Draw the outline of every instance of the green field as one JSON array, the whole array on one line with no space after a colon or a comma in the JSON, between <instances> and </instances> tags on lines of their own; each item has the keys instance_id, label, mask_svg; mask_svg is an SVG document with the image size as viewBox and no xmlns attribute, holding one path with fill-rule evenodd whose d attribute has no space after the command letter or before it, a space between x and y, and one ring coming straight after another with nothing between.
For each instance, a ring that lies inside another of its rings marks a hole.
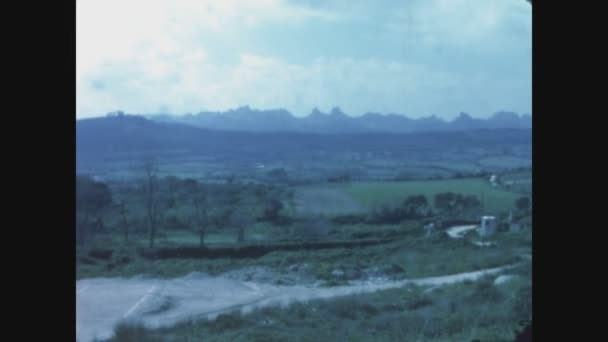
<instances>
[{"instance_id":1,"label":"green field","mask_svg":"<svg viewBox=\"0 0 608 342\"><path fill-rule=\"evenodd\" d=\"M387 182L356 182L342 185L340 190L350 194L355 200L369 208L384 204L392 204L400 202L408 196L421 194L426 196L431 204L434 196L438 193L445 192L453 192L468 195L474 195L484 202L486 213L497 214L501 211L505 211L513 207L515 199L521 195L493 187L487 180L478 178L468 178L466 179L431 180L417 181Z\"/></svg>"},{"instance_id":2,"label":"green field","mask_svg":"<svg viewBox=\"0 0 608 342\"><path fill-rule=\"evenodd\" d=\"M532 191L532 171L525 171L521 172L507 173L499 176L502 181L504 189L521 194L530 195Z\"/></svg>"},{"instance_id":3,"label":"green field","mask_svg":"<svg viewBox=\"0 0 608 342\"><path fill-rule=\"evenodd\" d=\"M524 171L520 172L506 173L500 176L503 181L515 181L530 180L531 182L532 176L532 172L530 171Z\"/></svg>"}]
</instances>

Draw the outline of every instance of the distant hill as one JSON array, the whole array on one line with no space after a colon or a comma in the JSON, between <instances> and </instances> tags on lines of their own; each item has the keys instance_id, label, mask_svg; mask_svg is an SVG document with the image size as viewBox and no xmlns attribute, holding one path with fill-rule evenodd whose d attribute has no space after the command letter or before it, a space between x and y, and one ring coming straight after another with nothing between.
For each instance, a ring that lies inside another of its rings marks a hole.
<instances>
[{"instance_id":1,"label":"distant hill","mask_svg":"<svg viewBox=\"0 0 608 342\"><path fill-rule=\"evenodd\" d=\"M115 115L104 117L76 120L76 144L77 160L126 156L130 153L159 153L163 151L182 151L196 154L244 156L282 156L286 158L295 158L312 155L321 151L333 152L356 151L391 151L398 153L408 151L418 151L422 153L428 149L452 147L487 146L531 145L531 129L494 129L460 130L444 132L390 133L365 132L330 134L295 132L244 132L226 131L196 127L180 123L152 121L142 116L130 115ZM436 124L436 119L416 120L418 127L428 127ZM337 113L333 113L335 122L353 122ZM259 115L284 116L279 113L266 113ZM463 118L462 126L467 125L469 119ZM394 120L393 116L385 116L385 120ZM314 116L306 120L315 122ZM365 116L356 120L366 120ZM315 114L319 117L325 114Z\"/></svg>"},{"instance_id":2,"label":"distant hill","mask_svg":"<svg viewBox=\"0 0 608 342\"><path fill-rule=\"evenodd\" d=\"M338 107L333 108L330 113L322 113L316 108L307 116L301 118L293 116L290 112L284 109L258 110L245 106L223 112L203 112L193 115L170 115L166 114L144 115L149 119L160 122L179 123L205 128L221 130L261 132L280 132L339 133L383 132L406 133L432 131L450 131L480 129L511 128L519 129L530 128L532 124L531 115L525 114L520 116L516 113L503 111L495 113L487 119L480 119L472 118L468 113L461 113L455 120L447 121L433 116L416 119L412 119L400 114L393 114L368 113L358 117L352 117L346 114Z\"/></svg>"}]
</instances>

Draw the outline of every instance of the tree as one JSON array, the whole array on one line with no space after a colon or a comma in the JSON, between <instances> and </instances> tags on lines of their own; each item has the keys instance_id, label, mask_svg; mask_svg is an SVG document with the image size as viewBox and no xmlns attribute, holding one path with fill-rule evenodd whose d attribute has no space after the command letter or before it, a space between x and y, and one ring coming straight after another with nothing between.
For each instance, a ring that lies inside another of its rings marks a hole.
<instances>
[{"instance_id":1,"label":"tree","mask_svg":"<svg viewBox=\"0 0 608 342\"><path fill-rule=\"evenodd\" d=\"M288 180L288 175L285 169L281 168L277 168L271 170L267 172L267 176L269 177L276 182L281 183L287 182Z\"/></svg>"},{"instance_id":2,"label":"tree","mask_svg":"<svg viewBox=\"0 0 608 342\"><path fill-rule=\"evenodd\" d=\"M129 224L127 218L127 214L126 205L125 201L121 201L118 205L118 209L121 217L121 224L123 228L124 235L124 239L125 243L128 243L129 231Z\"/></svg>"},{"instance_id":3,"label":"tree","mask_svg":"<svg viewBox=\"0 0 608 342\"><path fill-rule=\"evenodd\" d=\"M280 212L284 207L283 203L278 199L276 198L272 198L270 199L269 199L264 210L262 217L263 220L266 220L272 222L276 222L279 220L280 216Z\"/></svg>"},{"instance_id":4,"label":"tree","mask_svg":"<svg viewBox=\"0 0 608 342\"><path fill-rule=\"evenodd\" d=\"M254 221L252 216L246 207L239 207L232 212L229 219L229 223L230 227L237 229L237 241L240 243L245 241L245 230L248 226L252 225Z\"/></svg>"},{"instance_id":5,"label":"tree","mask_svg":"<svg viewBox=\"0 0 608 342\"><path fill-rule=\"evenodd\" d=\"M452 215L454 214L465 215L478 214L481 209L481 202L475 195L464 195L451 192L437 193L434 198L434 204L437 209L444 213Z\"/></svg>"},{"instance_id":6,"label":"tree","mask_svg":"<svg viewBox=\"0 0 608 342\"><path fill-rule=\"evenodd\" d=\"M94 232L92 228L96 225L99 228L103 227L103 210L112 204L112 195L108 186L102 182L98 182L87 176L77 176L76 181L76 198L77 220L77 243L83 246L89 234Z\"/></svg>"},{"instance_id":7,"label":"tree","mask_svg":"<svg viewBox=\"0 0 608 342\"><path fill-rule=\"evenodd\" d=\"M460 204L461 208L465 210L476 209L481 207L481 202L476 196L472 195L467 195L469 196L462 196L460 199Z\"/></svg>"},{"instance_id":8,"label":"tree","mask_svg":"<svg viewBox=\"0 0 608 342\"><path fill-rule=\"evenodd\" d=\"M414 218L414 219L423 217L427 215L429 211L429 203L424 195L416 195L414 196L409 196L404 200L402 205L405 217L408 218Z\"/></svg>"},{"instance_id":9,"label":"tree","mask_svg":"<svg viewBox=\"0 0 608 342\"><path fill-rule=\"evenodd\" d=\"M141 186L141 191L144 199L146 220L149 236L149 247L153 248L157 233L158 224L161 218L160 196L157 173L156 163L152 160L147 160L142 163L140 169L142 173Z\"/></svg>"},{"instance_id":10,"label":"tree","mask_svg":"<svg viewBox=\"0 0 608 342\"><path fill-rule=\"evenodd\" d=\"M205 235L209 221L208 208L208 204L207 192L199 187L197 187L195 195L193 201L195 212L195 220L196 228L199 234L199 239L200 247L204 247L204 241Z\"/></svg>"},{"instance_id":11,"label":"tree","mask_svg":"<svg viewBox=\"0 0 608 342\"><path fill-rule=\"evenodd\" d=\"M520 197L515 200L515 205L518 210L523 211L527 211L530 207L530 201L529 197L523 196L524 197Z\"/></svg>"},{"instance_id":12,"label":"tree","mask_svg":"<svg viewBox=\"0 0 608 342\"><path fill-rule=\"evenodd\" d=\"M438 209L444 211L449 211L453 209L455 207L456 203L456 194L451 192L447 192L443 193L439 193L434 196L434 206Z\"/></svg>"}]
</instances>

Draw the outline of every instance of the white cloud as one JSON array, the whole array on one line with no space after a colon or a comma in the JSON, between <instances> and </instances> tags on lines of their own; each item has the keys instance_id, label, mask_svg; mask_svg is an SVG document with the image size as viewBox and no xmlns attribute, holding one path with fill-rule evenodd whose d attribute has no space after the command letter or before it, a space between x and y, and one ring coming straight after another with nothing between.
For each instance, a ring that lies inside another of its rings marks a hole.
<instances>
[{"instance_id":1,"label":"white cloud","mask_svg":"<svg viewBox=\"0 0 608 342\"><path fill-rule=\"evenodd\" d=\"M315 105L325 110L339 104L345 112L356 116L368 111L399 112L414 116L427 115L438 108L444 108L442 114L451 114L467 108L468 94L473 89L504 86L497 82L493 85L482 79L463 79L462 75L431 70L423 65L407 64L392 61L387 63L376 60L332 59L320 58L308 65L293 64L271 57L244 53L236 66L222 66L205 63L186 55L172 63L151 60L134 66L126 63L119 67L114 65L115 79L115 90L110 93L86 86L79 95L83 112L100 115L107 111L120 108L129 112L157 112L161 106L168 106L173 113L195 112L201 110L224 110L243 105L250 105L257 108L288 108L298 115L308 114ZM159 64L156 69L164 72L150 73L148 67ZM495 109L493 102L483 109L489 113ZM101 70L102 75L111 75L113 70Z\"/></svg>"},{"instance_id":2,"label":"white cloud","mask_svg":"<svg viewBox=\"0 0 608 342\"><path fill-rule=\"evenodd\" d=\"M409 34L418 38L420 43L431 45L435 44L450 45L461 47L471 47L477 44L497 41L504 44L504 38L514 31L515 26L523 26L528 36L531 28L531 9L529 4L522 0L487 0L483 1L471 0L411 0L404 3L403 7L393 12L385 26L394 32Z\"/></svg>"},{"instance_id":3,"label":"white cloud","mask_svg":"<svg viewBox=\"0 0 608 342\"><path fill-rule=\"evenodd\" d=\"M335 16L328 12L292 6L280 0L260 0L256 1L238 0L79 0L77 4L77 115L97 115L114 107L134 107L141 111L151 107L138 105L123 97L125 93L141 98L140 103L154 103L176 91L188 91L180 97L190 98L201 92L201 82L208 83L217 76L218 68L204 65L208 53L198 41L200 32L207 32L229 36L231 32L239 32L265 22L273 22L307 20L334 20ZM100 92L90 90L91 83L111 78L106 90ZM184 83L178 89L174 83L178 80ZM164 102L170 103L175 99L167 98Z\"/></svg>"},{"instance_id":4,"label":"white cloud","mask_svg":"<svg viewBox=\"0 0 608 342\"><path fill-rule=\"evenodd\" d=\"M175 113L196 112L200 110L223 110L246 104L260 108L284 107L299 115L306 114L315 106L327 111L337 104L348 113L357 115L367 111L398 112L418 116L434 113L450 115L462 110L486 115L498 109L526 110L530 101L530 80L511 77L498 77L500 70L466 73L446 63L445 67L420 59L407 61L380 57L361 58L321 55L309 61L296 62L284 57L248 49L246 44L254 28L271 27L279 31L287 24L306 24L312 27L320 23L342 25L354 17L365 15L365 5L354 6L345 17L334 9L307 7L282 0L144 0L78 0L77 5L77 116L94 116L118 109L136 113L156 112L163 108ZM414 0L386 15L370 18L389 29L385 34L412 33L420 37L415 47L424 52L426 46L436 45L461 51L486 47L487 51L501 52L504 43L520 44L519 37L529 33L529 5L522 0L522 6L513 4L519 1ZM222 45L203 43L201 36L212 36ZM226 53L238 56L235 62L220 60ZM315 43L313 36L308 43L302 42L301 51Z\"/></svg>"}]
</instances>

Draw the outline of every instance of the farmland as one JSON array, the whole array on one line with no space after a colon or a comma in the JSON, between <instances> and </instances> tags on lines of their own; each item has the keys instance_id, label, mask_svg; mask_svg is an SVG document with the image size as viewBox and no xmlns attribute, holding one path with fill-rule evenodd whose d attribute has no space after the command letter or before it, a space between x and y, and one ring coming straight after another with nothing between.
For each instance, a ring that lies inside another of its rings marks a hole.
<instances>
[{"instance_id":1,"label":"farmland","mask_svg":"<svg viewBox=\"0 0 608 342\"><path fill-rule=\"evenodd\" d=\"M465 178L459 179L412 181L374 182L352 182L347 184L311 187L301 187L296 190L296 197L300 197L300 203L314 203L307 206L313 211L315 206L319 206L317 213L362 211L388 204L401 202L409 195L421 194L432 200L435 195L442 192L451 192L477 196L482 199L485 210L488 214L497 214L511 207L518 195L514 192L494 187L486 179L478 178Z\"/></svg>"}]
</instances>

